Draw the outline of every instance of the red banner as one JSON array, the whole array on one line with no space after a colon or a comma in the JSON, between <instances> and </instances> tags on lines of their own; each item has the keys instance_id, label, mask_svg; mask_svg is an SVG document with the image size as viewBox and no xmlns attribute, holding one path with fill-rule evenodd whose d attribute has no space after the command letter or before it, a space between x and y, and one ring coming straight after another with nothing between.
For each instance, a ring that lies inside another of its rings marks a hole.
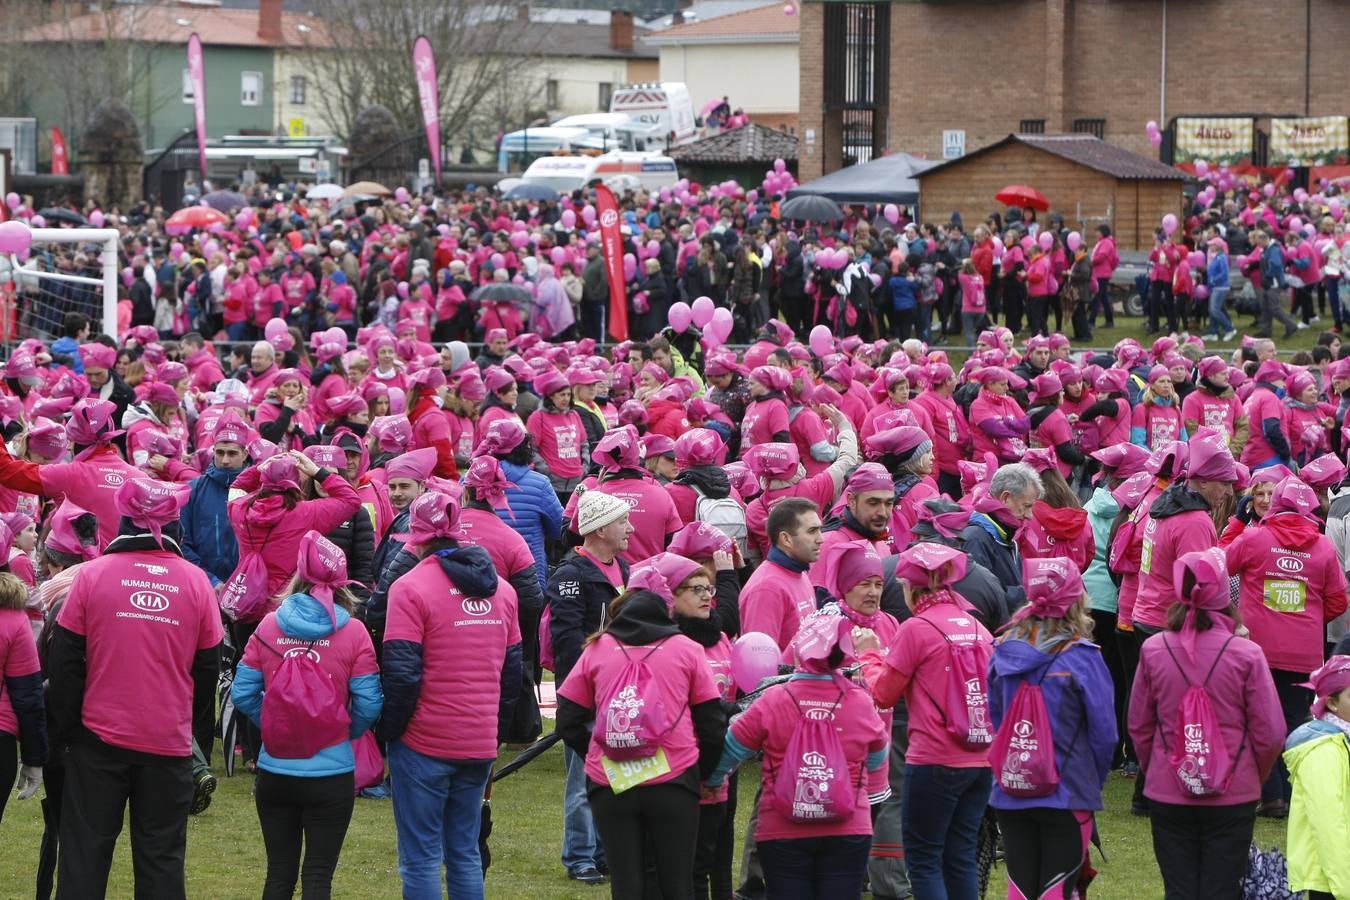
<instances>
[{"instance_id":1,"label":"red banner","mask_svg":"<svg viewBox=\"0 0 1350 900\"><path fill-rule=\"evenodd\" d=\"M187 57L189 76L192 85L195 126L199 153L199 164L203 181L207 176L206 143L207 138L203 48L199 36L194 32L189 38L187 48Z\"/></svg>"},{"instance_id":2,"label":"red banner","mask_svg":"<svg viewBox=\"0 0 1350 900\"><path fill-rule=\"evenodd\" d=\"M599 225L601 246L607 269L610 294L607 332L614 340L620 342L628 339L628 322L626 284L623 263L624 254L617 202L611 190L602 184L596 186L596 208Z\"/></svg>"},{"instance_id":3,"label":"red banner","mask_svg":"<svg viewBox=\"0 0 1350 900\"><path fill-rule=\"evenodd\" d=\"M69 165L67 145L64 136L59 128L53 127L51 131L52 153L52 175L69 175Z\"/></svg>"},{"instance_id":4,"label":"red banner","mask_svg":"<svg viewBox=\"0 0 1350 900\"><path fill-rule=\"evenodd\" d=\"M435 174L437 190L439 189L441 177L441 149L438 98L438 77L433 48L428 38L420 36L414 41L412 57L421 113L428 143L432 166Z\"/></svg>"}]
</instances>

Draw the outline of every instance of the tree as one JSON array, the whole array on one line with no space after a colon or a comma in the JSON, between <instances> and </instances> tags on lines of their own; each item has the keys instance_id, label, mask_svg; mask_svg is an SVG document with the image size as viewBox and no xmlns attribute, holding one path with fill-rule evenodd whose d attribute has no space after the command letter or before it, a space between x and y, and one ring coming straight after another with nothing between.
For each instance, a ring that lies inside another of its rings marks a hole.
<instances>
[{"instance_id":1,"label":"tree","mask_svg":"<svg viewBox=\"0 0 1350 900\"><path fill-rule=\"evenodd\" d=\"M537 55L546 39L546 29L519 16L515 0L389 0L373 3L366 0L313 0L315 16L331 24L325 33L311 32L316 101L325 118L334 125L343 139L351 140L352 126L361 108L378 103L392 111L400 124L410 135L419 130L421 119L411 62L411 45L417 35L427 35L435 49L438 72L441 132L446 143L482 125L486 98L513 82L519 72L528 71L530 57Z\"/></svg>"}]
</instances>

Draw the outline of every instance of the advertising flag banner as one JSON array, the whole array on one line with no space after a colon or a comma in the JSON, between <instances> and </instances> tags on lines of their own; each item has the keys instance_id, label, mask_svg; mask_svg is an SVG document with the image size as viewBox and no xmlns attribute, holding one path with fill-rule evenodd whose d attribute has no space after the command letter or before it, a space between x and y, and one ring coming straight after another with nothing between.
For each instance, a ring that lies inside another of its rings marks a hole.
<instances>
[{"instance_id":1,"label":"advertising flag banner","mask_svg":"<svg viewBox=\"0 0 1350 900\"><path fill-rule=\"evenodd\" d=\"M53 127L51 131L52 153L52 175L69 175L68 149L64 136L59 128Z\"/></svg>"},{"instance_id":2,"label":"advertising flag banner","mask_svg":"<svg viewBox=\"0 0 1350 900\"><path fill-rule=\"evenodd\" d=\"M207 176L206 143L207 136L206 123L206 107L203 50L199 36L194 32L189 38L187 48L187 57L189 76L192 87L195 124L199 156L199 165L203 181Z\"/></svg>"},{"instance_id":3,"label":"advertising flag banner","mask_svg":"<svg viewBox=\"0 0 1350 900\"><path fill-rule=\"evenodd\" d=\"M1198 160L1224 164L1250 163L1253 152L1254 138L1254 123L1251 117L1232 118L1178 118L1175 122L1175 162L1190 162Z\"/></svg>"},{"instance_id":4,"label":"advertising flag banner","mask_svg":"<svg viewBox=\"0 0 1350 900\"><path fill-rule=\"evenodd\" d=\"M609 280L610 301L607 319L609 335L616 341L628 340L628 323L626 285L623 263L623 247L617 199L609 188L601 184L596 187L596 208L599 225L601 245Z\"/></svg>"},{"instance_id":5,"label":"advertising flag banner","mask_svg":"<svg viewBox=\"0 0 1350 900\"><path fill-rule=\"evenodd\" d=\"M418 36L413 45L413 64L421 112L435 177L435 183L439 186L441 178L441 145L439 119L438 80L434 52L430 40L424 36Z\"/></svg>"},{"instance_id":6,"label":"advertising flag banner","mask_svg":"<svg viewBox=\"0 0 1350 900\"><path fill-rule=\"evenodd\" d=\"M1269 151L1269 166L1306 166L1345 165L1350 151L1350 121L1344 115L1306 118L1272 118Z\"/></svg>"}]
</instances>

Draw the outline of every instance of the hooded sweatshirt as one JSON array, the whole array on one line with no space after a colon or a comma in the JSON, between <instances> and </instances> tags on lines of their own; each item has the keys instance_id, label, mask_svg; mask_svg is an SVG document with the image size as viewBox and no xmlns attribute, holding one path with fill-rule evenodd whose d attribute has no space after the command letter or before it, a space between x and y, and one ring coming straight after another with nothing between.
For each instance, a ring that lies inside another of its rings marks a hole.
<instances>
[{"instance_id":1,"label":"hooded sweatshirt","mask_svg":"<svg viewBox=\"0 0 1350 900\"><path fill-rule=\"evenodd\" d=\"M1053 808L1075 810L1102 810L1102 787L1110 772L1113 753L1119 741L1113 703L1114 687L1098 646L1086 640L1033 643L1009 637L996 644L989 672L989 707L994 726L1001 727L1020 683L1039 684L1049 717L1060 783L1053 794L1036 798L1015 798L1001 791L996 771L991 805L998 809Z\"/></svg>"},{"instance_id":2,"label":"hooded sweatshirt","mask_svg":"<svg viewBox=\"0 0 1350 900\"><path fill-rule=\"evenodd\" d=\"M1350 747L1350 740L1336 725L1320 720L1313 720L1299 727L1287 738L1284 760L1289 771L1293 792L1288 823L1288 884L1292 891L1319 891L1337 897L1350 897L1350 868L1344 860L1344 848L1350 845Z\"/></svg>"},{"instance_id":3,"label":"hooded sweatshirt","mask_svg":"<svg viewBox=\"0 0 1350 900\"><path fill-rule=\"evenodd\" d=\"M270 756L264 743L258 759L258 767L273 773L297 777L325 777L354 771L355 760L351 742L373 725L384 706L378 667L368 631L341 607L334 607L332 619L323 604L304 592L289 595L277 610L267 615L247 643L230 692L235 706L262 729L263 699L268 682L274 678L285 656L303 648L330 678L341 706L347 709L352 721L349 738L324 749L306 759L280 759Z\"/></svg>"},{"instance_id":4,"label":"hooded sweatshirt","mask_svg":"<svg viewBox=\"0 0 1350 900\"><path fill-rule=\"evenodd\" d=\"M1251 633L1251 639L1261 646L1273 668L1305 675L1323 664L1324 626L1347 609L1346 578L1331 541L1319 532L1316 520L1287 512L1269 516L1258 526L1248 528L1226 550L1229 574L1239 578L1239 602L1243 621Z\"/></svg>"},{"instance_id":5,"label":"hooded sweatshirt","mask_svg":"<svg viewBox=\"0 0 1350 900\"><path fill-rule=\"evenodd\" d=\"M1024 558L1068 557L1082 573L1087 569L1096 552L1094 533L1089 524L1087 511L1079 508L1056 508L1043 501L1037 500L1026 526L1017 532L1017 544Z\"/></svg>"},{"instance_id":6,"label":"hooded sweatshirt","mask_svg":"<svg viewBox=\"0 0 1350 900\"><path fill-rule=\"evenodd\" d=\"M1165 627L1167 611L1175 600L1176 590L1172 577L1174 560L1187 553L1216 546L1218 537L1207 502L1184 483L1178 483L1171 486L1153 503L1149 513L1141 523L1142 545L1139 573L1139 585L1131 615L1133 622L1160 629Z\"/></svg>"},{"instance_id":7,"label":"hooded sweatshirt","mask_svg":"<svg viewBox=\"0 0 1350 900\"><path fill-rule=\"evenodd\" d=\"M1196 389L1187 394L1182 403L1182 415L1186 432L1193 435L1201 427L1208 427L1224 434L1229 439L1229 448L1235 457L1239 457L1249 438L1247 412L1230 386L1218 391L1207 379L1201 378Z\"/></svg>"},{"instance_id":8,"label":"hooded sweatshirt","mask_svg":"<svg viewBox=\"0 0 1350 900\"><path fill-rule=\"evenodd\" d=\"M1119 505L1108 489L1098 485L1084 507L1093 536L1095 548L1092 561L1083 573L1084 586L1089 598L1091 610L1115 613L1118 607L1119 587L1112 578L1107 563L1112 523L1120 511ZM1104 640L1110 640L1111 636L1100 636Z\"/></svg>"},{"instance_id":9,"label":"hooded sweatshirt","mask_svg":"<svg viewBox=\"0 0 1350 900\"><path fill-rule=\"evenodd\" d=\"M181 542L184 557L201 568L214 586L228 578L238 564L238 546L235 534L230 522L227 509L229 491L242 469L219 469L212 463L202 475L192 481L188 501L180 512Z\"/></svg>"}]
</instances>

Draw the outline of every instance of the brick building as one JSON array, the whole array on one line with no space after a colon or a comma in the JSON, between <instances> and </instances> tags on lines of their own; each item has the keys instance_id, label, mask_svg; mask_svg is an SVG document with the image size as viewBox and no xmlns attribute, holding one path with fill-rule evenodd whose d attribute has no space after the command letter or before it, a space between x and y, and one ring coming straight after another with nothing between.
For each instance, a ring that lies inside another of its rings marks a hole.
<instances>
[{"instance_id":1,"label":"brick building","mask_svg":"<svg viewBox=\"0 0 1350 900\"><path fill-rule=\"evenodd\" d=\"M1137 152L1158 155L1147 143L1144 124L1153 119L1165 128L1177 116L1252 115L1259 134L1271 116L1345 115L1350 107L1342 76L1343 48L1350 43L1350 21L1345 3L1332 0L1275 3L1259 0L900 0L888 4L806 0L800 10L800 168L803 181L843 166L846 158L864 160L895 150L941 158L945 131L964 131L964 147L982 147L1016 131L1052 133L1082 131Z\"/></svg>"}]
</instances>

